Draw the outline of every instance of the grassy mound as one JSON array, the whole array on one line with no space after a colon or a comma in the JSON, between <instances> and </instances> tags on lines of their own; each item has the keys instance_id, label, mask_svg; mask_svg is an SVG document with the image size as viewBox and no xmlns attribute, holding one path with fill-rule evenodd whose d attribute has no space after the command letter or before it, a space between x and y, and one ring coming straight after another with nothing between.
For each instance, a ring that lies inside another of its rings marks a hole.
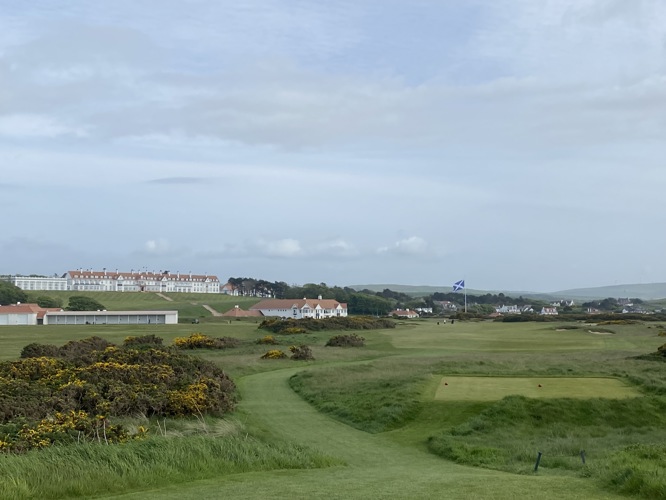
<instances>
[{"instance_id":1,"label":"grassy mound","mask_svg":"<svg viewBox=\"0 0 666 500\"><path fill-rule=\"evenodd\" d=\"M313 371L307 370L296 374L290 378L290 385L293 390L319 410L335 418L356 428L372 433L376 433L398 428L414 418L421 408L419 396L424 384L423 375L417 372L397 369L396 365L380 364L364 364L344 367L326 367Z\"/></svg>"},{"instance_id":2,"label":"grassy mound","mask_svg":"<svg viewBox=\"0 0 666 500\"><path fill-rule=\"evenodd\" d=\"M434 453L444 458L463 464L524 473L532 470L538 450L543 453L540 467L547 469L558 469L609 478L611 470L618 470L618 450L635 445L644 446L666 439L666 399L662 397L648 397L619 400L598 399L584 400L567 399L553 400L530 399L519 396L511 396L500 401L466 422L429 438L428 447ZM638 477L649 475L639 460L635 460L631 475ZM583 467L580 455L581 449L587 453L587 465ZM662 488L666 488L666 477L662 474L659 480Z\"/></svg>"}]
</instances>

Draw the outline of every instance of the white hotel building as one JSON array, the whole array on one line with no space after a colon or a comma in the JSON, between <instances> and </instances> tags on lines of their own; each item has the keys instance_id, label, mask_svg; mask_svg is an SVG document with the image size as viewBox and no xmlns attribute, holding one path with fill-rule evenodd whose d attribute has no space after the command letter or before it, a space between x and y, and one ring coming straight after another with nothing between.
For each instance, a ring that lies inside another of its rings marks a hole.
<instances>
[{"instance_id":1,"label":"white hotel building","mask_svg":"<svg viewBox=\"0 0 666 500\"><path fill-rule=\"evenodd\" d=\"M220 280L215 276L165 272L161 273L147 272L110 272L105 270L97 271L80 269L68 272L66 276L69 284L69 289L73 291L110 291L133 292L159 292L163 293L174 292L209 293L220 293Z\"/></svg>"},{"instance_id":2,"label":"white hotel building","mask_svg":"<svg viewBox=\"0 0 666 500\"><path fill-rule=\"evenodd\" d=\"M19 288L26 291L38 291L42 290L55 291L63 291L68 290L68 281L66 277L26 276L10 276L10 282Z\"/></svg>"}]
</instances>

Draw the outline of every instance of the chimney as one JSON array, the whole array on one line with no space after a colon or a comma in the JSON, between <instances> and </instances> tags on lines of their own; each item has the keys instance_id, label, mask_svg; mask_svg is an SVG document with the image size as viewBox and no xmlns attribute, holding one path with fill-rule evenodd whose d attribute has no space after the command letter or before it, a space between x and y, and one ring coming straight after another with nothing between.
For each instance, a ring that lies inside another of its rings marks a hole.
<instances>
[{"instance_id":1,"label":"chimney","mask_svg":"<svg viewBox=\"0 0 666 500\"><path fill-rule=\"evenodd\" d=\"M322 295L318 295L318 300L322 300Z\"/></svg>"}]
</instances>

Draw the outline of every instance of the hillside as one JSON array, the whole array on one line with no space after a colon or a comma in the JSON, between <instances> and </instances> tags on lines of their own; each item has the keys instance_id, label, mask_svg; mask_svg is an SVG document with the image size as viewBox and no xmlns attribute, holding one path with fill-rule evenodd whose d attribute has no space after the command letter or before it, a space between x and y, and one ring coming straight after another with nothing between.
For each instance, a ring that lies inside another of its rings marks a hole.
<instances>
[{"instance_id":1,"label":"hillside","mask_svg":"<svg viewBox=\"0 0 666 500\"><path fill-rule=\"evenodd\" d=\"M204 307L206 305L221 313L228 311L237 305L245 309L257 302L260 299L249 297L238 297L221 294L189 293L167 293L160 295L150 292L97 292L75 291L34 291L28 293L29 301L33 301L39 296L48 296L60 299L66 308L69 296L79 295L92 298L104 305L106 309L111 311L126 310L134 311L139 310L179 310L179 322L188 322L194 319L212 319L212 313Z\"/></svg>"},{"instance_id":2,"label":"hillside","mask_svg":"<svg viewBox=\"0 0 666 500\"><path fill-rule=\"evenodd\" d=\"M651 283L649 284L626 284L598 287L561 290L547 293L528 291L492 290L467 289L467 295L484 295L488 293L496 294L501 293L511 297L522 297L549 301L557 299L581 299L590 300L611 297L615 298L624 297L639 298L643 300L654 300L666 298L666 283ZM447 293L452 291L452 286L429 286L390 284L368 284L364 285L349 285L356 290L366 289L378 292L387 288L393 291L404 293L415 296L429 295L436 292L442 292Z\"/></svg>"}]
</instances>

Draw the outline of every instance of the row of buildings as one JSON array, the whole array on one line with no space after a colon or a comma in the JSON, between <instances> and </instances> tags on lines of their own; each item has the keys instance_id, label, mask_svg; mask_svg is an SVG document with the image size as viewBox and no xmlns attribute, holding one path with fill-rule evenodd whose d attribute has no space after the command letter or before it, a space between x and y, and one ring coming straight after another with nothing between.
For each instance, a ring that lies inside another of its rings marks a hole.
<instances>
[{"instance_id":1,"label":"row of buildings","mask_svg":"<svg viewBox=\"0 0 666 500\"><path fill-rule=\"evenodd\" d=\"M117 270L112 272L105 269L101 271L79 269L68 272L61 276L11 276L7 279L21 289L27 291L82 291L149 292L167 293L171 292L196 293L230 293L229 284L221 286L218 276L164 271L157 272L139 271L121 272Z\"/></svg>"},{"instance_id":2,"label":"row of buildings","mask_svg":"<svg viewBox=\"0 0 666 500\"><path fill-rule=\"evenodd\" d=\"M25 304L19 303L0 307L0 326L39 325L98 325L107 324L111 325L178 324L178 311L66 311L60 308L43 308L36 304L29 303Z\"/></svg>"},{"instance_id":3,"label":"row of buildings","mask_svg":"<svg viewBox=\"0 0 666 500\"><path fill-rule=\"evenodd\" d=\"M152 324L157 325L178 323L178 311L66 311L60 308L43 308L35 304L23 304L19 303L0 307L0 326L37 325L143 325ZM248 310L244 310L237 306L223 315L229 317L277 317L287 319L299 319L308 318L319 319L348 316L347 304L331 299L324 299L320 296L316 299L265 299L254 305Z\"/></svg>"}]
</instances>

